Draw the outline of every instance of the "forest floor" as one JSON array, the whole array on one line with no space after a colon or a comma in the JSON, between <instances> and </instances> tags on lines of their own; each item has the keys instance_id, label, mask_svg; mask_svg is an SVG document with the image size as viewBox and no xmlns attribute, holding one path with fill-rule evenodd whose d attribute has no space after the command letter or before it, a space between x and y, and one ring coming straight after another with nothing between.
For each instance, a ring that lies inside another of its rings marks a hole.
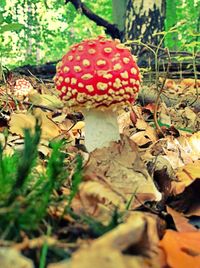
<instances>
[{"instance_id":1,"label":"forest floor","mask_svg":"<svg viewBox=\"0 0 200 268\"><path fill-rule=\"evenodd\" d=\"M113 142L107 147L88 153L84 145L84 118L80 111L74 111L64 106L56 94L53 83L39 79L34 76L13 75L8 78L7 83L0 84L1 109L0 113L1 143L0 154L1 158L0 171L0 211L1 215L0 228L0 267L35 268L76 268L103 267L128 268L173 267L171 268L200 267L200 196L200 97L198 92L200 81L191 78L165 81L160 100L155 104L158 89L154 83L144 83L141 89L138 102L133 106L118 111L118 120L121 137L121 142ZM30 90L27 94L25 88L16 87L22 81ZM160 85L164 81L160 78Z\"/></svg>"}]
</instances>

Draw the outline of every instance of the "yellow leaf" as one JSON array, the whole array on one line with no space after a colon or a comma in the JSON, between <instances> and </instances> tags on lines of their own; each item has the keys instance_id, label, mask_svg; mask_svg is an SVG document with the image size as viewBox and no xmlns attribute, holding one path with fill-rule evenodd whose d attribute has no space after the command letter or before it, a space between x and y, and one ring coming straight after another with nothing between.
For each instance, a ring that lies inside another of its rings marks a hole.
<instances>
[{"instance_id":1,"label":"yellow leaf","mask_svg":"<svg viewBox=\"0 0 200 268\"><path fill-rule=\"evenodd\" d=\"M35 93L30 95L29 94L29 98L30 102L31 102L36 105L41 105L45 106L49 108L56 109L56 108L58 109L63 107L63 103L58 97L54 95L44 94Z\"/></svg>"},{"instance_id":2,"label":"yellow leaf","mask_svg":"<svg viewBox=\"0 0 200 268\"><path fill-rule=\"evenodd\" d=\"M186 165L178 169L177 173L176 174L177 180L172 182L172 186L174 194L178 194L182 193L185 189L187 187L193 183L196 179L200 179L200 160L198 160L194 162Z\"/></svg>"},{"instance_id":3,"label":"yellow leaf","mask_svg":"<svg viewBox=\"0 0 200 268\"><path fill-rule=\"evenodd\" d=\"M24 135L24 129L29 128L33 134L36 121L36 117L40 119L41 121L42 134L42 138L46 140L50 140L58 136L61 132L58 126L51 120L47 117L48 114L39 109L36 109L35 114L35 116L31 114L26 114L20 113L11 115L11 119L9 123L11 132L19 135L23 137Z\"/></svg>"}]
</instances>

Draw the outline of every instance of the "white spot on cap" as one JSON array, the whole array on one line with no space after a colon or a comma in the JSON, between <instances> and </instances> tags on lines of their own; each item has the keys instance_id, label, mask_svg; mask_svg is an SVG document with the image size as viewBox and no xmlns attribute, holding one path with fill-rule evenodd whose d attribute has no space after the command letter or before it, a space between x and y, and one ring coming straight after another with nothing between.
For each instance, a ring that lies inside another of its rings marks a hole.
<instances>
[{"instance_id":1,"label":"white spot on cap","mask_svg":"<svg viewBox=\"0 0 200 268\"><path fill-rule=\"evenodd\" d=\"M80 93L78 93L77 98L78 101L80 102L84 101L85 97L84 99L85 95L86 94Z\"/></svg>"},{"instance_id":2,"label":"white spot on cap","mask_svg":"<svg viewBox=\"0 0 200 268\"><path fill-rule=\"evenodd\" d=\"M93 41L88 41L88 45L93 46L91 45L95 45L95 42Z\"/></svg>"},{"instance_id":3,"label":"white spot on cap","mask_svg":"<svg viewBox=\"0 0 200 268\"><path fill-rule=\"evenodd\" d=\"M121 80L118 78L116 78L114 84L113 82L113 87L117 89L120 89L118 88L122 87Z\"/></svg>"},{"instance_id":4,"label":"white spot on cap","mask_svg":"<svg viewBox=\"0 0 200 268\"><path fill-rule=\"evenodd\" d=\"M81 72L82 70L80 66L74 66L74 71L77 72Z\"/></svg>"},{"instance_id":5,"label":"white spot on cap","mask_svg":"<svg viewBox=\"0 0 200 268\"><path fill-rule=\"evenodd\" d=\"M122 85L128 85L129 82L126 80L127 81L123 80L121 81Z\"/></svg>"},{"instance_id":6,"label":"white spot on cap","mask_svg":"<svg viewBox=\"0 0 200 268\"><path fill-rule=\"evenodd\" d=\"M136 82L136 80L132 78L130 79L130 83L135 84Z\"/></svg>"},{"instance_id":7,"label":"white spot on cap","mask_svg":"<svg viewBox=\"0 0 200 268\"><path fill-rule=\"evenodd\" d=\"M134 90L130 87L125 87L125 91L129 93L132 93L133 91Z\"/></svg>"},{"instance_id":8,"label":"white spot on cap","mask_svg":"<svg viewBox=\"0 0 200 268\"><path fill-rule=\"evenodd\" d=\"M128 76L128 72L126 71L122 72L124 73L120 73L120 75L122 78L126 79L130 76Z\"/></svg>"},{"instance_id":9,"label":"white spot on cap","mask_svg":"<svg viewBox=\"0 0 200 268\"><path fill-rule=\"evenodd\" d=\"M75 85L77 83L77 79L75 78L71 78L71 85Z\"/></svg>"},{"instance_id":10,"label":"white spot on cap","mask_svg":"<svg viewBox=\"0 0 200 268\"><path fill-rule=\"evenodd\" d=\"M97 89L100 90L106 90L108 87L109 86L105 83L99 82L97 84Z\"/></svg>"},{"instance_id":11,"label":"white spot on cap","mask_svg":"<svg viewBox=\"0 0 200 268\"><path fill-rule=\"evenodd\" d=\"M65 73L68 73L70 69L69 67L65 66L63 69L64 74Z\"/></svg>"},{"instance_id":12,"label":"white spot on cap","mask_svg":"<svg viewBox=\"0 0 200 268\"><path fill-rule=\"evenodd\" d=\"M79 51L83 51L83 46L81 45L79 45L78 48Z\"/></svg>"},{"instance_id":13,"label":"white spot on cap","mask_svg":"<svg viewBox=\"0 0 200 268\"><path fill-rule=\"evenodd\" d=\"M130 59L126 57L124 57L123 60L124 63L127 64L130 62Z\"/></svg>"},{"instance_id":14,"label":"white spot on cap","mask_svg":"<svg viewBox=\"0 0 200 268\"><path fill-rule=\"evenodd\" d=\"M91 54L95 54L96 52L96 50L91 48L91 49L88 50L88 53Z\"/></svg>"},{"instance_id":15,"label":"white spot on cap","mask_svg":"<svg viewBox=\"0 0 200 268\"><path fill-rule=\"evenodd\" d=\"M112 74L106 73L104 75L103 73L103 78L109 79L113 77Z\"/></svg>"},{"instance_id":16,"label":"white spot on cap","mask_svg":"<svg viewBox=\"0 0 200 268\"><path fill-rule=\"evenodd\" d=\"M71 61L73 60L73 56L71 54L69 57L68 55L68 60Z\"/></svg>"},{"instance_id":17,"label":"white spot on cap","mask_svg":"<svg viewBox=\"0 0 200 268\"><path fill-rule=\"evenodd\" d=\"M61 90L64 94L66 91L66 86L63 86L61 89Z\"/></svg>"},{"instance_id":18,"label":"white spot on cap","mask_svg":"<svg viewBox=\"0 0 200 268\"><path fill-rule=\"evenodd\" d=\"M83 66L88 67L86 66L90 66L90 61L86 59L84 59L82 63L83 63Z\"/></svg>"},{"instance_id":19,"label":"white spot on cap","mask_svg":"<svg viewBox=\"0 0 200 268\"><path fill-rule=\"evenodd\" d=\"M116 71L117 70L119 70L123 67L118 63L114 65L113 69Z\"/></svg>"},{"instance_id":20,"label":"white spot on cap","mask_svg":"<svg viewBox=\"0 0 200 268\"><path fill-rule=\"evenodd\" d=\"M117 43L116 48L120 49L124 49L126 47L122 44L118 44Z\"/></svg>"},{"instance_id":21,"label":"white spot on cap","mask_svg":"<svg viewBox=\"0 0 200 268\"><path fill-rule=\"evenodd\" d=\"M87 85L86 88L89 92L93 92L94 91L94 87L91 85Z\"/></svg>"},{"instance_id":22,"label":"white spot on cap","mask_svg":"<svg viewBox=\"0 0 200 268\"><path fill-rule=\"evenodd\" d=\"M93 74L92 76L90 73L86 73L88 74L84 74L83 76L80 77L84 80L87 80L93 78Z\"/></svg>"},{"instance_id":23,"label":"white spot on cap","mask_svg":"<svg viewBox=\"0 0 200 268\"><path fill-rule=\"evenodd\" d=\"M96 64L98 65L96 66L102 66L106 65L106 61L104 60L98 60Z\"/></svg>"},{"instance_id":24,"label":"white spot on cap","mask_svg":"<svg viewBox=\"0 0 200 268\"><path fill-rule=\"evenodd\" d=\"M78 83L78 87L83 88L84 86L84 84L82 83Z\"/></svg>"},{"instance_id":25,"label":"white spot on cap","mask_svg":"<svg viewBox=\"0 0 200 268\"><path fill-rule=\"evenodd\" d=\"M124 89L120 89L119 92L120 95L122 95L126 92L125 91Z\"/></svg>"},{"instance_id":26,"label":"white spot on cap","mask_svg":"<svg viewBox=\"0 0 200 268\"><path fill-rule=\"evenodd\" d=\"M67 96L71 97L72 95L72 94L69 90L66 95Z\"/></svg>"},{"instance_id":27,"label":"white spot on cap","mask_svg":"<svg viewBox=\"0 0 200 268\"><path fill-rule=\"evenodd\" d=\"M108 47L105 47L104 50L105 53L111 53L112 52L112 48Z\"/></svg>"},{"instance_id":28,"label":"white spot on cap","mask_svg":"<svg viewBox=\"0 0 200 268\"><path fill-rule=\"evenodd\" d=\"M131 68L131 73L133 74L137 74L137 69L134 67Z\"/></svg>"},{"instance_id":29,"label":"white spot on cap","mask_svg":"<svg viewBox=\"0 0 200 268\"><path fill-rule=\"evenodd\" d=\"M59 82L63 82L64 79L61 75L58 79Z\"/></svg>"},{"instance_id":30,"label":"white spot on cap","mask_svg":"<svg viewBox=\"0 0 200 268\"><path fill-rule=\"evenodd\" d=\"M109 89L108 92L111 96L114 92L115 93L116 92L112 89Z\"/></svg>"},{"instance_id":31,"label":"white spot on cap","mask_svg":"<svg viewBox=\"0 0 200 268\"><path fill-rule=\"evenodd\" d=\"M70 82L70 78L68 77L65 78L65 83L69 83Z\"/></svg>"}]
</instances>

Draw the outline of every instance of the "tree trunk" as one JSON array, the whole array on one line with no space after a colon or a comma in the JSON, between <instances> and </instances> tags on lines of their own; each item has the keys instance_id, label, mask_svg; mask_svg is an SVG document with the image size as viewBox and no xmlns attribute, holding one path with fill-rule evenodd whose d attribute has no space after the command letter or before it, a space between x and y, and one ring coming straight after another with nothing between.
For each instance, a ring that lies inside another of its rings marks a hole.
<instances>
[{"instance_id":1,"label":"tree trunk","mask_svg":"<svg viewBox=\"0 0 200 268\"><path fill-rule=\"evenodd\" d=\"M157 35L157 33L164 31L165 9L165 0L128 0L125 17L125 24L123 41L126 42L139 40L147 45L149 44L155 46L159 46L162 36L163 35ZM133 44L132 47L133 52L139 59L139 64L146 65L148 65L148 61L146 64L144 63L149 60L147 60L146 52L149 50L141 45L137 45Z\"/></svg>"},{"instance_id":2,"label":"tree trunk","mask_svg":"<svg viewBox=\"0 0 200 268\"><path fill-rule=\"evenodd\" d=\"M126 9L127 4L128 0L112 0L112 10L113 20L114 22L118 27L120 31L124 31L124 24Z\"/></svg>"}]
</instances>

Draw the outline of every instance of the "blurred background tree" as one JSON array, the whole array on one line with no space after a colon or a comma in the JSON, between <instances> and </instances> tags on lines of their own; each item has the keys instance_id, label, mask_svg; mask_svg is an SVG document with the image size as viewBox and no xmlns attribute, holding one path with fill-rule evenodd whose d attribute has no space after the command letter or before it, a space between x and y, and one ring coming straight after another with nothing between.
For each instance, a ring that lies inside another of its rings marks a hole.
<instances>
[{"instance_id":1,"label":"blurred background tree","mask_svg":"<svg viewBox=\"0 0 200 268\"><path fill-rule=\"evenodd\" d=\"M14 0L12 1L0 0L0 14L2 14L4 24L14 22L19 22L24 25L24 29L13 32L0 33L0 54L4 65L13 66L19 66L25 64L37 64L60 59L61 57L72 44L78 42L84 38L88 38L94 36L105 33L103 27L98 27L92 22L74 8L72 4L65 5L65 0ZM87 1L84 2L95 12L106 19L112 21L112 8L110 0L101 0L101 4L96 1Z\"/></svg>"},{"instance_id":2,"label":"blurred background tree","mask_svg":"<svg viewBox=\"0 0 200 268\"><path fill-rule=\"evenodd\" d=\"M21 29L15 29L15 31L0 32L0 46L1 62L8 67L24 65L25 64L39 64L60 59L61 57L73 43L79 42L80 40L101 34L105 34L104 28L97 25L82 14L81 10L77 11L71 3L66 4L67 0L15 0L11 1L5 0L0 0L0 18L3 24L20 23L25 26ZM161 36L154 34L163 31L167 31L177 24L179 25L174 33L166 34L165 45L171 49L182 50L192 50L191 46L186 45L193 43L194 49L199 49L200 35L199 37L200 21L200 0L119 0L103 0L99 1L89 0L82 0L83 3L94 12L111 23L116 23L122 33L121 39L125 41L136 40L140 39L143 42L158 45Z\"/></svg>"}]
</instances>

